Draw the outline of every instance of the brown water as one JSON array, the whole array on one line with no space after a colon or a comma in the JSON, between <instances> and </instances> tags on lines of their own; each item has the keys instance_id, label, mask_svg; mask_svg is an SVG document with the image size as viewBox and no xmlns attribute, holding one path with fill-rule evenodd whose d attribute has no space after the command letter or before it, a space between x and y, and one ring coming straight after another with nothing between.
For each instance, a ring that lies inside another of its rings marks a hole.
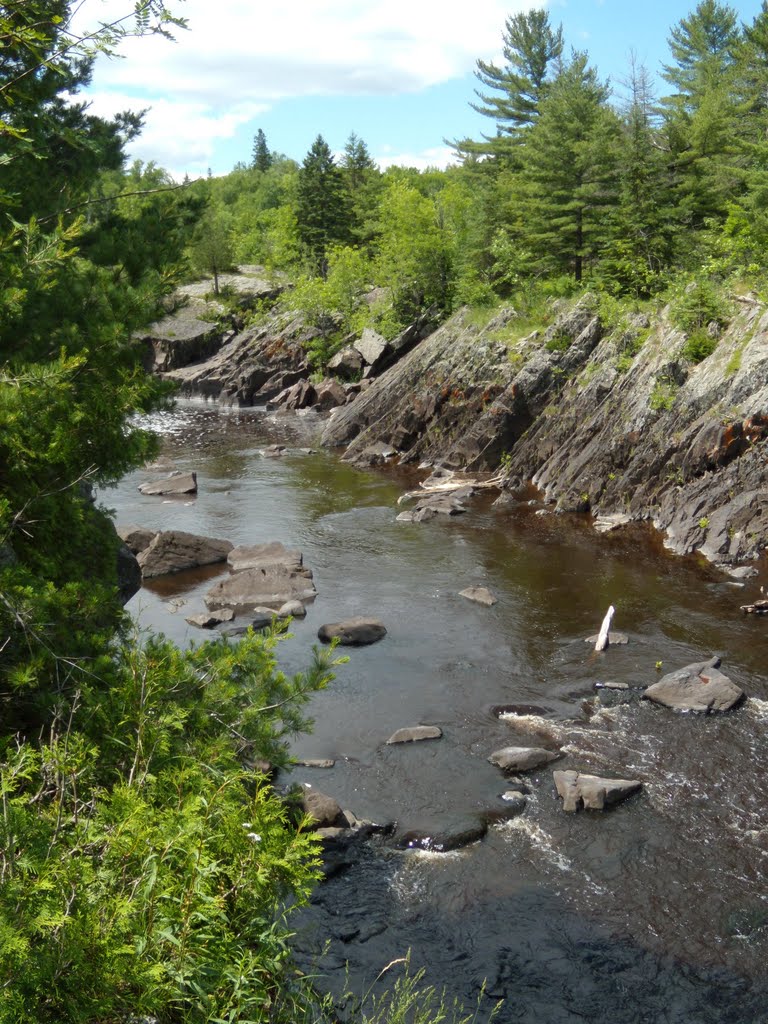
<instances>
[{"instance_id":1,"label":"brown water","mask_svg":"<svg viewBox=\"0 0 768 1024\"><path fill-rule=\"evenodd\" d=\"M313 700L314 731L293 745L297 758L335 758L333 770L295 769L293 777L329 792L363 818L397 821L398 830L437 831L502 809L506 780L485 759L498 747L536 737L566 752L556 766L643 780L642 794L608 813L564 814L547 769L525 777L531 791L524 815L493 827L483 841L453 854L429 854L377 846L321 887L310 909L301 912L297 947L305 960L328 940L324 984L339 988L332 969L349 960L352 984L362 985L410 947L414 964L426 966L428 979L473 1004L484 978L491 997L504 998L503 1021L768 1022L768 892L765 884L768 838L764 784L768 767L768 619L743 616L738 606L755 597L761 578L738 589L707 565L666 555L654 534L639 527L599 538L585 518L535 514L533 506L497 511L484 498L464 516L417 525L396 522L397 498L415 479L397 471L358 471L324 450L306 454L321 424L315 418L271 418L254 410L234 412L189 403L153 419L167 457L198 474L199 496L187 500L143 497L135 488L148 474L133 474L102 496L122 523L189 530L246 544L277 540L299 547L314 574L319 596L279 650L286 670L302 668L319 625L353 614L374 614L385 622L389 635L373 647L353 650L331 687ZM719 653L725 670L748 694L747 702L728 716L678 715L636 699L659 673ZM203 608L202 598L219 569L168 577L141 591L128 606L140 622L184 644L206 638L183 620ZM614 627L630 635L630 644L596 655L585 642L612 602L617 609ZM393 747L383 745L394 729L422 722L442 726L440 742ZM465 601L457 592L474 583L488 586L500 600L490 610ZM611 678L636 689L602 704L593 684ZM527 705L539 710L500 721L490 710L498 704ZM283 458L264 458L262 448L276 442L288 445Z\"/></svg>"}]
</instances>

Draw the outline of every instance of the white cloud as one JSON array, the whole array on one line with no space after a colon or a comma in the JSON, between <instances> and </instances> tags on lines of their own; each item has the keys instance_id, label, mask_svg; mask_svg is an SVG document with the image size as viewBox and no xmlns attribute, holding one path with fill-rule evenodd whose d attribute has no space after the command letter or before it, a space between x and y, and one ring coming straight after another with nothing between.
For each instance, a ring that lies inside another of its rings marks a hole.
<instances>
[{"instance_id":1,"label":"white cloud","mask_svg":"<svg viewBox=\"0 0 768 1024\"><path fill-rule=\"evenodd\" d=\"M374 155L373 158L382 171L391 166L413 167L423 171L429 168L439 168L443 169L450 164L457 162L454 150L447 146L428 148L416 153L393 153L388 146L380 155Z\"/></svg>"},{"instance_id":2,"label":"white cloud","mask_svg":"<svg viewBox=\"0 0 768 1024\"><path fill-rule=\"evenodd\" d=\"M173 10L188 20L188 30L177 31L175 44L158 37L126 40L120 48L125 60L97 60L91 93L101 113L152 106L141 143L132 147L133 154L154 153L159 162L175 167L209 159L215 141L228 135L250 109L252 117L285 98L314 96L394 95L414 92L461 76L473 68L477 57L490 58L497 54L505 19L516 11L536 6L535 0L476 0L472 3L447 4L442 0L295 0L282 4L256 4L251 0L169 0ZM130 7L130 0L84 0L79 17L81 25L121 15ZM115 94L115 105L109 110L108 94Z\"/></svg>"}]
</instances>

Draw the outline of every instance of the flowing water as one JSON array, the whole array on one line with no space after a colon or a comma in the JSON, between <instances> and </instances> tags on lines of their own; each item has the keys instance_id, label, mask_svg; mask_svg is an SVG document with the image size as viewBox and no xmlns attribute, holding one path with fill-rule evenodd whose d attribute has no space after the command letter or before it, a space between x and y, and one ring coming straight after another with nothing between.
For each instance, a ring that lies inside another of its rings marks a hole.
<instances>
[{"instance_id":1,"label":"flowing water","mask_svg":"<svg viewBox=\"0 0 768 1024\"><path fill-rule=\"evenodd\" d=\"M306 964L323 947L320 984L339 992L346 962L352 988L371 986L382 969L411 950L412 964L426 967L426 979L486 1015L494 1000L504 998L499 1021L633 1023L638 1022L768 1022L768 821L764 786L768 773L768 619L744 616L738 606L757 596L761 577L738 588L702 562L670 557L652 532L638 526L600 538L585 518L537 514L528 504L501 511L483 497L463 516L420 524L396 523L397 497L426 472L356 470L324 450L312 451L320 421L184 403L151 421L163 441L163 455L198 474L198 497L168 500L141 496L136 487L148 474L133 474L100 496L121 524L183 529L246 544L278 540L302 550L319 595L280 647L281 665L291 671L302 669L320 624L355 614L375 614L389 629L383 642L351 651L330 687L313 698L314 730L293 743L297 759L333 758L333 769L295 768L290 776L331 794L362 818L397 822L397 831L440 832L486 816L497 819L483 841L448 854L396 850L389 842L373 843L320 887L310 906L294 917L299 955ZM547 768L524 777L529 799L524 814L504 821L506 779L485 758L501 746L557 745L566 755L553 766L643 781L641 794L607 813L564 814ZM637 698L659 674L716 653L723 657L723 669L749 696L739 709L721 716L680 715ZM207 637L183 620L203 608L203 594L223 570L218 567L155 580L128 605L143 626L162 631L182 645ZM628 634L631 643L597 654L586 643L611 602L618 608L613 627ZM397 728L420 723L440 725L445 736L436 742L389 747L384 742ZM488 609L457 596L467 585L487 585L500 600ZM628 682L627 692L595 691L596 681ZM287 446L281 458L265 458L263 449L274 442ZM514 705L514 713L499 718L498 705Z\"/></svg>"}]
</instances>

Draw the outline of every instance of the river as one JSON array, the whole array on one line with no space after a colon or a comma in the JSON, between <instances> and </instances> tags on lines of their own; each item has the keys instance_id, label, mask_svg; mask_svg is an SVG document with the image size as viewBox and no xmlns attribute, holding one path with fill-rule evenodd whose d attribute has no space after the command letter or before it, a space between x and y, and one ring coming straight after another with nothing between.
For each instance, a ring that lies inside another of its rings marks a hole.
<instances>
[{"instance_id":1,"label":"river","mask_svg":"<svg viewBox=\"0 0 768 1024\"><path fill-rule=\"evenodd\" d=\"M427 471L357 470L316 446L321 420L185 402L150 419L161 437L163 455L198 475L198 497L170 500L141 496L136 486L149 475L135 472L99 496L122 524L182 529L246 544L278 540L302 550L319 595L280 647L280 665L290 672L303 668L320 624L356 614L373 614L387 624L388 636L371 647L352 649L331 686L312 699L313 732L294 741L295 757L335 759L333 769L294 768L290 776L331 794L362 818L397 822L397 831L436 831L503 810L504 777L485 759L494 749L535 738L565 752L554 766L643 781L642 793L608 812L564 814L548 767L525 777L529 800L523 815L492 825L483 841L447 854L400 850L380 841L320 887L311 905L295 916L297 956L306 964L328 944L317 966L320 987L366 989L386 965L411 951L412 965L426 968L426 980L486 1016L495 999L505 999L498 1020L556 1024L586 1020L598 1024L768 1022L768 820L764 787L768 772L768 619L744 616L738 606L757 596L761 576L739 588L702 561L669 556L651 530L639 525L599 537L585 517L537 514L534 505L497 510L485 496L464 515L420 524L397 523L397 497ZM637 699L660 672L720 654L724 670L748 695L739 709L722 716L683 715ZM186 624L184 616L203 610L203 595L222 570L217 567L152 581L128 605L139 625L163 632L181 645L207 637ZM617 608L614 628L629 634L630 644L597 655L585 641L612 602ZM442 740L392 747L384 742L398 728L419 723L440 725ZM469 585L487 585L500 600L490 609L457 595ZM595 682L628 682L627 692L597 691ZM518 715L501 720L492 709L517 704ZM263 457L270 444L286 445L282 458ZM392 981L400 967L392 967L379 985Z\"/></svg>"}]
</instances>

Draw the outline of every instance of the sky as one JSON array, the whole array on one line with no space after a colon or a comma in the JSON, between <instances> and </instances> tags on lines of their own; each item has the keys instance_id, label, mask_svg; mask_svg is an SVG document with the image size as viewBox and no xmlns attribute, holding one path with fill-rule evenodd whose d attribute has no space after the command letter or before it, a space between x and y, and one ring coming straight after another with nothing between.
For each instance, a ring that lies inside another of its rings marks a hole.
<instances>
[{"instance_id":1,"label":"sky","mask_svg":"<svg viewBox=\"0 0 768 1024\"><path fill-rule=\"evenodd\" d=\"M281 5L242 0L169 0L170 9L188 20L188 29L175 32L175 43L158 37L124 40L120 59L98 58L87 94L92 112L106 117L123 110L147 110L143 134L128 149L129 158L155 162L177 178L227 173L239 162L250 162L254 136L261 127L270 149L301 161L319 133L338 154L352 131L363 139L378 166L444 167L453 160L449 140L493 133L493 123L470 108L479 84L473 73L478 59L500 61L505 17L534 6L547 7L552 25L562 24L567 47L589 52L591 63L619 94L631 53L655 75L667 59L669 30L694 9L697 0L553 0L538 4L523 0L287 0ZM131 0L83 0L79 15L81 26L124 13ZM742 20L749 23L760 10L761 0L730 3Z\"/></svg>"}]
</instances>

